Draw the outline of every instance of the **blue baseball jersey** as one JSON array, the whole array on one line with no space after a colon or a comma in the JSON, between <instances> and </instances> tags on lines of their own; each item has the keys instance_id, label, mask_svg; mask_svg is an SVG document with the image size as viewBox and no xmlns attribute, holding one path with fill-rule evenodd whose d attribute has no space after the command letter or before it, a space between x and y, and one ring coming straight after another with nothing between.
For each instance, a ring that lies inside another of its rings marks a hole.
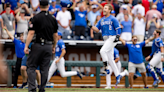
<instances>
[{"instance_id":1,"label":"blue baseball jersey","mask_svg":"<svg viewBox=\"0 0 164 92\"><path fill-rule=\"evenodd\" d=\"M129 48L128 49L129 57L129 62L131 62L137 64L143 63L143 58L142 47L146 46L145 45L145 41L140 43L134 44L130 44L126 43L125 47Z\"/></svg>"},{"instance_id":2,"label":"blue baseball jersey","mask_svg":"<svg viewBox=\"0 0 164 92\"><path fill-rule=\"evenodd\" d=\"M115 47L114 50L114 60L119 57L119 52Z\"/></svg>"},{"instance_id":3,"label":"blue baseball jersey","mask_svg":"<svg viewBox=\"0 0 164 92\"><path fill-rule=\"evenodd\" d=\"M97 24L96 25L97 28L102 31L102 36L118 35L121 33L121 29L119 28L121 28L118 21L114 16L110 15L109 17L105 17L105 16L99 20Z\"/></svg>"},{"instance_id":4,"label":"blue baseball jersey","mask_svg":"<svg viewBox=\"0 0 164 92\"><path fill-rule=\"evenodd\" d=\"M56 45L55 52L55 56L58 56L58 58L61 54L62 52L63 51L61 50L66 48L64 43L62 39L58 40L58 41Z\"/></svg>"},{"instance_id":5,"label":"blue baseball jersey","mask_svg":"<svg viewBox=\"0 0 164 92\"><path fill-rule=\"evenodd\" d=\"M152 56L155 54L153 53L157 53L161 51L160 48L161 47L163 47L163 42L161 38L159 37L153 40L152 49L152 53L149 55Z\"/></svg>"},{"instance_id":6,"label":"blue baseball jersey","mask_svg":"<svg viewBox=\"0 0 164 92\"><path fill-rule=\"evenodd\" d=\"M13 42L15 46L16 57L17 56L19 58L23 58L24 54L25 55L24 51L25 45L25 43L24 43L19 40L15 38L14 38Z\"/></svg>"}]
</instances>

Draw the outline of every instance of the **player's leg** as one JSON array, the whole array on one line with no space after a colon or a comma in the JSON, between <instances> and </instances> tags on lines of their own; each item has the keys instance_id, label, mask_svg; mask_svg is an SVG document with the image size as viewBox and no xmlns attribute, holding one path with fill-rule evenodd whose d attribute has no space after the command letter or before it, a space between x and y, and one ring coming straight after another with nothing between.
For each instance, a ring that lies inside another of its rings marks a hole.
<instances>
[{"instance_id":1,"label":"player's leg","mask_svg":"<svg viewBox=\"0 0 164 92\"><path fill-rule=\"evenodd\" d=\"M129 74L127 70L125 69L122 73L121 70L121 62L119 60L116 64L117 67L120 73L120 74L122 77L126 75L128 76Z\"/></svg>"},{"instance_id":2,"label":"player's leg","mask_svg":"<svg viewBox=\"0 0 164 92\"><path fill-rule=\"evenodd\" d=\"M152 59L151 59L149 63L146 67L146 68L148 71L149 72L150 72L154 80L154 81L160 78L157 77L156 71L155 73L154 67L160 62L160 55L158 55L158 53L154 55Z\"/></svg>"},{"instance_id":3,"label":"player's leg","mask_svg":"<svg viewBox=\"0 0 164 92\"><path fill-rule=\"evenodd\" d=\"M114 48L111 49L111 50L107 52L108 54L108 58L109 62L108 62L110 65L112 69L113 70L116 77L116 87L118 83L119 84L122 77L120 74L119 70L118 69L114 60Z\"/></svg>"},{"instance_id":4,"label":"player's leg","mask_svg":"<svg viewBox=\"0 0 164 92\"><path fill-rule=\"evenodd\" d=\"M49 69L47 82L49 82L49 81L56 70L57 68L56 62L57 58L55 58L51 65Z\"/></svg>"},{"instance_id":5,"label":"player's leg","mask_svg":"<svg viewBox=\"0 0 164 92\"><path fill-rule=\"evenodd\" d=\"M13 82L14 86L13 88L16 88L17 86L18 75L20 74L20 70L21 66L22 58L18 58L17 56L16 66L14 74L14 78Z\"/></svg>"},{"instance_id":6,"label":"player's leg","mask_svg":"<svg viewBox=\"0 0 164 92\"><path fill-rule=\"evenodd\" d=\"M111 56L114 60L114 56L107 54L111 51L113 51L115 45L117 44L115 43L113 43L113 42L115 38L115 36L111 36L113 37L108 38L105 42L101 49L100 50L100 54L102 58L105 69L105 72L103 72L109 74L109 71L105 68L107 68L107 62L111 65L109 62L110 61L108 57L108 55L111 59ZM115 63L113 59L112 61L114 63ZM116 66L117 65L113 66L116 67ZM113 52L113 53L114 53L115 52ZM112 53L111 52L111 54L112 54ZM113 65L113 64L112 63L112 65ZM113 68L112 67L112 69L113 69ZM117 69L117 71L118 71L118 70ZM117 75L117 74L116 73L116 75Z\"/></svg>"},{"instance_id":7,"label":"player's leg","mask_svg":"<svg viewBox=\"0 0 164 92\"><path fill-rule=\"evenodd\" d=\"M105 89L111 89L111 75L113 71L110 65L108 65L108 69L110 70L110 73L106 75L106 81L107 87L106 85Z\"/></svg>"},{"instance_id":8,"label":"player's leg","mask_svg":"<svg viewBox=\"0 0 164 92\"><path fill-rule=\"evenodd\" d=\"M27 84L27 65L26 67L27 56L26 55L22 58L21 69L21 73L23 81L22 86L18 87L21 89L24 88Z\"/></svg>"},{"instance_id":9,"label":"player's leg","mask_svg":"<svg viewBox=\"0 0 164 92\"><path fill-rule=\"evenodd\" d=\"M75 71L67 71L66 73L65 68L65 61L63 57L62 57L58 63L57 62L57 67L60 73L61 77L67 77L76 75L80 77L82 80L82 76L80 71L79 70Z\"/></svg>"},{"instance_id":10,"label":"player's leg","mask_svg":"<svg viewBox=\"0 0 164 92\"><path fill-rule=\"evenodd\" d=\"M147 88L147 80L146 71L145 64L143 63L139 64L137 66L139 72L141 73L144 85L144 88Z\"/></svg>"},{"instance_id":11,"label":"player's leg","mask_svg":"<svg viewBox=\"0 0 164 92\"><path fill-rule=\"evenodd\" d=\"M130 62L128 64L129 77L130 88L133 88L133 77L136 70L136 67L134 63Z\"/></svg>"},{"instance_id":12,"label":"player's leg","mask_svg":"<svg viewBox=\"0 0 164 92\"><path fill-rule=\"evenodd\" d=\"M36 73L37 85L38 83L37 87L39 88L41 84L41 75L39 69L40 68L37 68Z\"/></svg>"},{"instance_id":13,"label":"player's leg","mask_svg":"<svg viewBox=\"0 0 164 92\"><path fill-rule=\"evenodd\" d=\"M156 65L156 71L160 76L163 82L164 82L164 77L163 64L162 62L158 62L160 63Z\"/></svg>"}]
</instances>

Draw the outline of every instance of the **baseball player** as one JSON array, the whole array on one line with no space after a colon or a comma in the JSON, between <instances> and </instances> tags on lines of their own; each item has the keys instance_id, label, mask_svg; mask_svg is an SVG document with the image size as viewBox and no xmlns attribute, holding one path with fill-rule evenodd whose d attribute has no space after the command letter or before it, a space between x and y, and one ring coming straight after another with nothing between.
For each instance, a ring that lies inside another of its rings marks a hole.
<instances>
[{"instance_id":1,"label":"baseball player","mask_svg":"<svg viewBox=\"0 0 164 92\"><path fill-rule=\"evenodd\" d=\"M152 56L152 58L149 63L146 67L146 68L148 71L149 72L150 72L154 80L153 85L155 88L158 84L159 82L160 84L160 81L156 73L157 72L163 81L164 83L164 77L163 66L162 61L164 61L164 52L162 39L160 37L161 31L159 30L155 30L153 34L154 34L155 39L153 41L152 48L152 52L148 57L147 56L145 60L148 61ZM156 67L156 71L155 73L154 67Z\"/></svg>"},{"instance_id":2,"label":"baseball player","mask_svg":"<svg viewBox=\"0 0 164 92\"><path fill-rule=\"evenodd\" d=\"M120 63L119 59L120 61L119 52L115 47L114 49L114 59L117 67L120 73L121 71L121 61ZM111 89L111 75L113 71L110 65L108 65L108 69L110 70L110 73L106 75L106 81L107 87L106 85L105 89ZM128 76L129 74L127 70L126 69L121 73L120 74L122 77L126 75Z\"/></svg>"},{"instance_id":3,"label":"baseball player","mask_svg":"<svg viewBox=\"0 0 164 92\"><path fill-rule=\"evenodd\" d=\"M120 74L119 70L118 69L114 60L114 47L115 47L117 43L116 43L119 39L120 36L119 36L121 32L120 26L118 21L115 17L111 15L111 10L112 12L113 8L110 4L106 4L103 9L103 13L104 17L100 19L98 23L97 22L96 26L93 26L92 28L95 32L99 32L101 29L103 38L105 41L105 42L100 51L101 56L103 61L104 67L105 65L105 71L101 74L109 74L109 69L107 67L108 64L110 64L112 69L113 69L114 73L116 77L116 85L119 84L122 77Z\"/></svg>"},{"instance_id":4,"label":"baseball player","mask_svg":"<svg viewBox=\"0 0 164 92\"><path fill-rule=\"evenodd\" d=\"M65 45L62 39L62 33L60 32L58 32L58 38L57 36L58 41L55 49L55 58L49 69L48 78L47 83L49 81L51 77L54 73L56 70L57 68L59 70L61 77L67 77L76 75L80 77L82 80L82 75L80 71L79 70L75 71L70 71L66 72L65 69L65 63L64 56L66 52L65 47Z\"/></svg>"}]
</instances>

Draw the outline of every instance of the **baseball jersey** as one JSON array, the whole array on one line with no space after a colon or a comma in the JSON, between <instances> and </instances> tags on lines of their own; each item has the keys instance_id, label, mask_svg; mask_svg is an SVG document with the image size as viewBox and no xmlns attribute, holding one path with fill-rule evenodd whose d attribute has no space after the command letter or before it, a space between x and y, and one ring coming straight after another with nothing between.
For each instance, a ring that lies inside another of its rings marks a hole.
<instances>
[{"instance_id":1,"label":"baseball jersey","mask_svg":"<svg viewBox=\"0 0 164 92\"><path fill-rule=\"evenodd\" d=\"M24 54L25 55L24 51L25 45L26 44L21 41L15 38L14 38L13 42L15 46L16 57L17 56L19 58L23 58Z\"/></svg>"},{"instance_id":2,"label":"baseball jersey","mask_svg":"<svg viewBox=\"0 0 164 92\"><path fill-rule=\"evenodd\" d=\"M115 47L114 50L114 60L119 57L119 52Z\"/></svg>"},{"instance_id":3,"label":"baseball jersey","mask_svg":"<svg viewBox=\"0 0 164 92\"><path fill-rule=\"evenodd\" d=\"M152 49L152 53L149 55L152 56L155 54L153 53L157 53L161 51L160 48L161 47L163 47L163 42L161 38L159 37L153 40Z\"/></svg>"},{"instance_id":4,"label":"baseball jersey","mask_svg":"<svg viewBox=\"0 0 164 92\"><path fill-rule=\"evenodd\" d=\"M62 52L63 51L61 50L66 48L64 43L62 39L58 40L58 41L56 45L55 52L55 56L58 57L61 55Z\"/></svg>"},{"instance_id":5,"label":"baseball jersey","mask_svg":"<svg viewBox=\"0 0 164 92\"><path fill-rule=\"evenodd\" d=\"M102 31L102 36L118 35L121 33L121 29L119 28L121 28L118 21L114 16L110 15L109 17L105 17L105 16L99 20L97 24L96 25L97 28Z\"/></svg>"},{"instance_id":6,"label":"baseball jersey","mask_svg":"<svg viewBox=\"0 0 164 92\"><path fill-rule=\"evenodd\" d=\"M143 63L143 58L142 47L146 46L145 45L145 41L140 43L134 44L130 44L126 43L125 47L129 48L128 49L129 57L129 62L131 62L135 64L138 64Z\"/></svg>"}]
</instances>

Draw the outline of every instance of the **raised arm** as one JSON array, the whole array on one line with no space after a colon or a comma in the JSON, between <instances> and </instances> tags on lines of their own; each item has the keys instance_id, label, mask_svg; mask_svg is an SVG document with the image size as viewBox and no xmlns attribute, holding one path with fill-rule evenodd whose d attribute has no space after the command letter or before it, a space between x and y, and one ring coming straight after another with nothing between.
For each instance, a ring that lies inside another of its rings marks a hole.
<instances>
[{"instance_id":1,"label":"raised arm","mask_svg":"<svg viewBox=\"0 0 164 92\"><path fill-rule=\"evenodd\" d=\"M151 41L155 39L155 37L152 37L148 39L145 41L145 44L147 44Z\"/></svg>"},{"instance_id":2,"label":"raised arm","mask_svg":"<svg viewBox=\"0 0 164 92\"><path fill-rule=\"evenodd\" d=\"M75 11L76 3L76 1L74 1L72 6L73 10L74 11Z\"/></svg>"},{"instance_id":3,"label":"raised arm","mask_svg":"<svg viewBox=\"0 0 164 92\"><path fill-rule=\"evenodd\" d=\"M19 11L16 15L16 19L18 23L20 19L20 13Z\"/></svg>"},{"instance_id":4,"label":"raised arm","mask_svg":"<svg viewBox=\"0 0 164 92\"><path fill-rule=\"evenodd\" d=\"M119 40L123 43L121 44L126 45L126 41L124 40L120 37Z\"/></svg>"},{"instance_id":5,"label":"raised arm","mask_svg":"<svg viewBox=\"0 0 164 92\"><path fill-rule=\"evenodd\" d=\"M3 29L3 31L6 31L10 38L14 41L14 37L8 30L6 26L4 26Z\"/></svg>"}]
</instances>

